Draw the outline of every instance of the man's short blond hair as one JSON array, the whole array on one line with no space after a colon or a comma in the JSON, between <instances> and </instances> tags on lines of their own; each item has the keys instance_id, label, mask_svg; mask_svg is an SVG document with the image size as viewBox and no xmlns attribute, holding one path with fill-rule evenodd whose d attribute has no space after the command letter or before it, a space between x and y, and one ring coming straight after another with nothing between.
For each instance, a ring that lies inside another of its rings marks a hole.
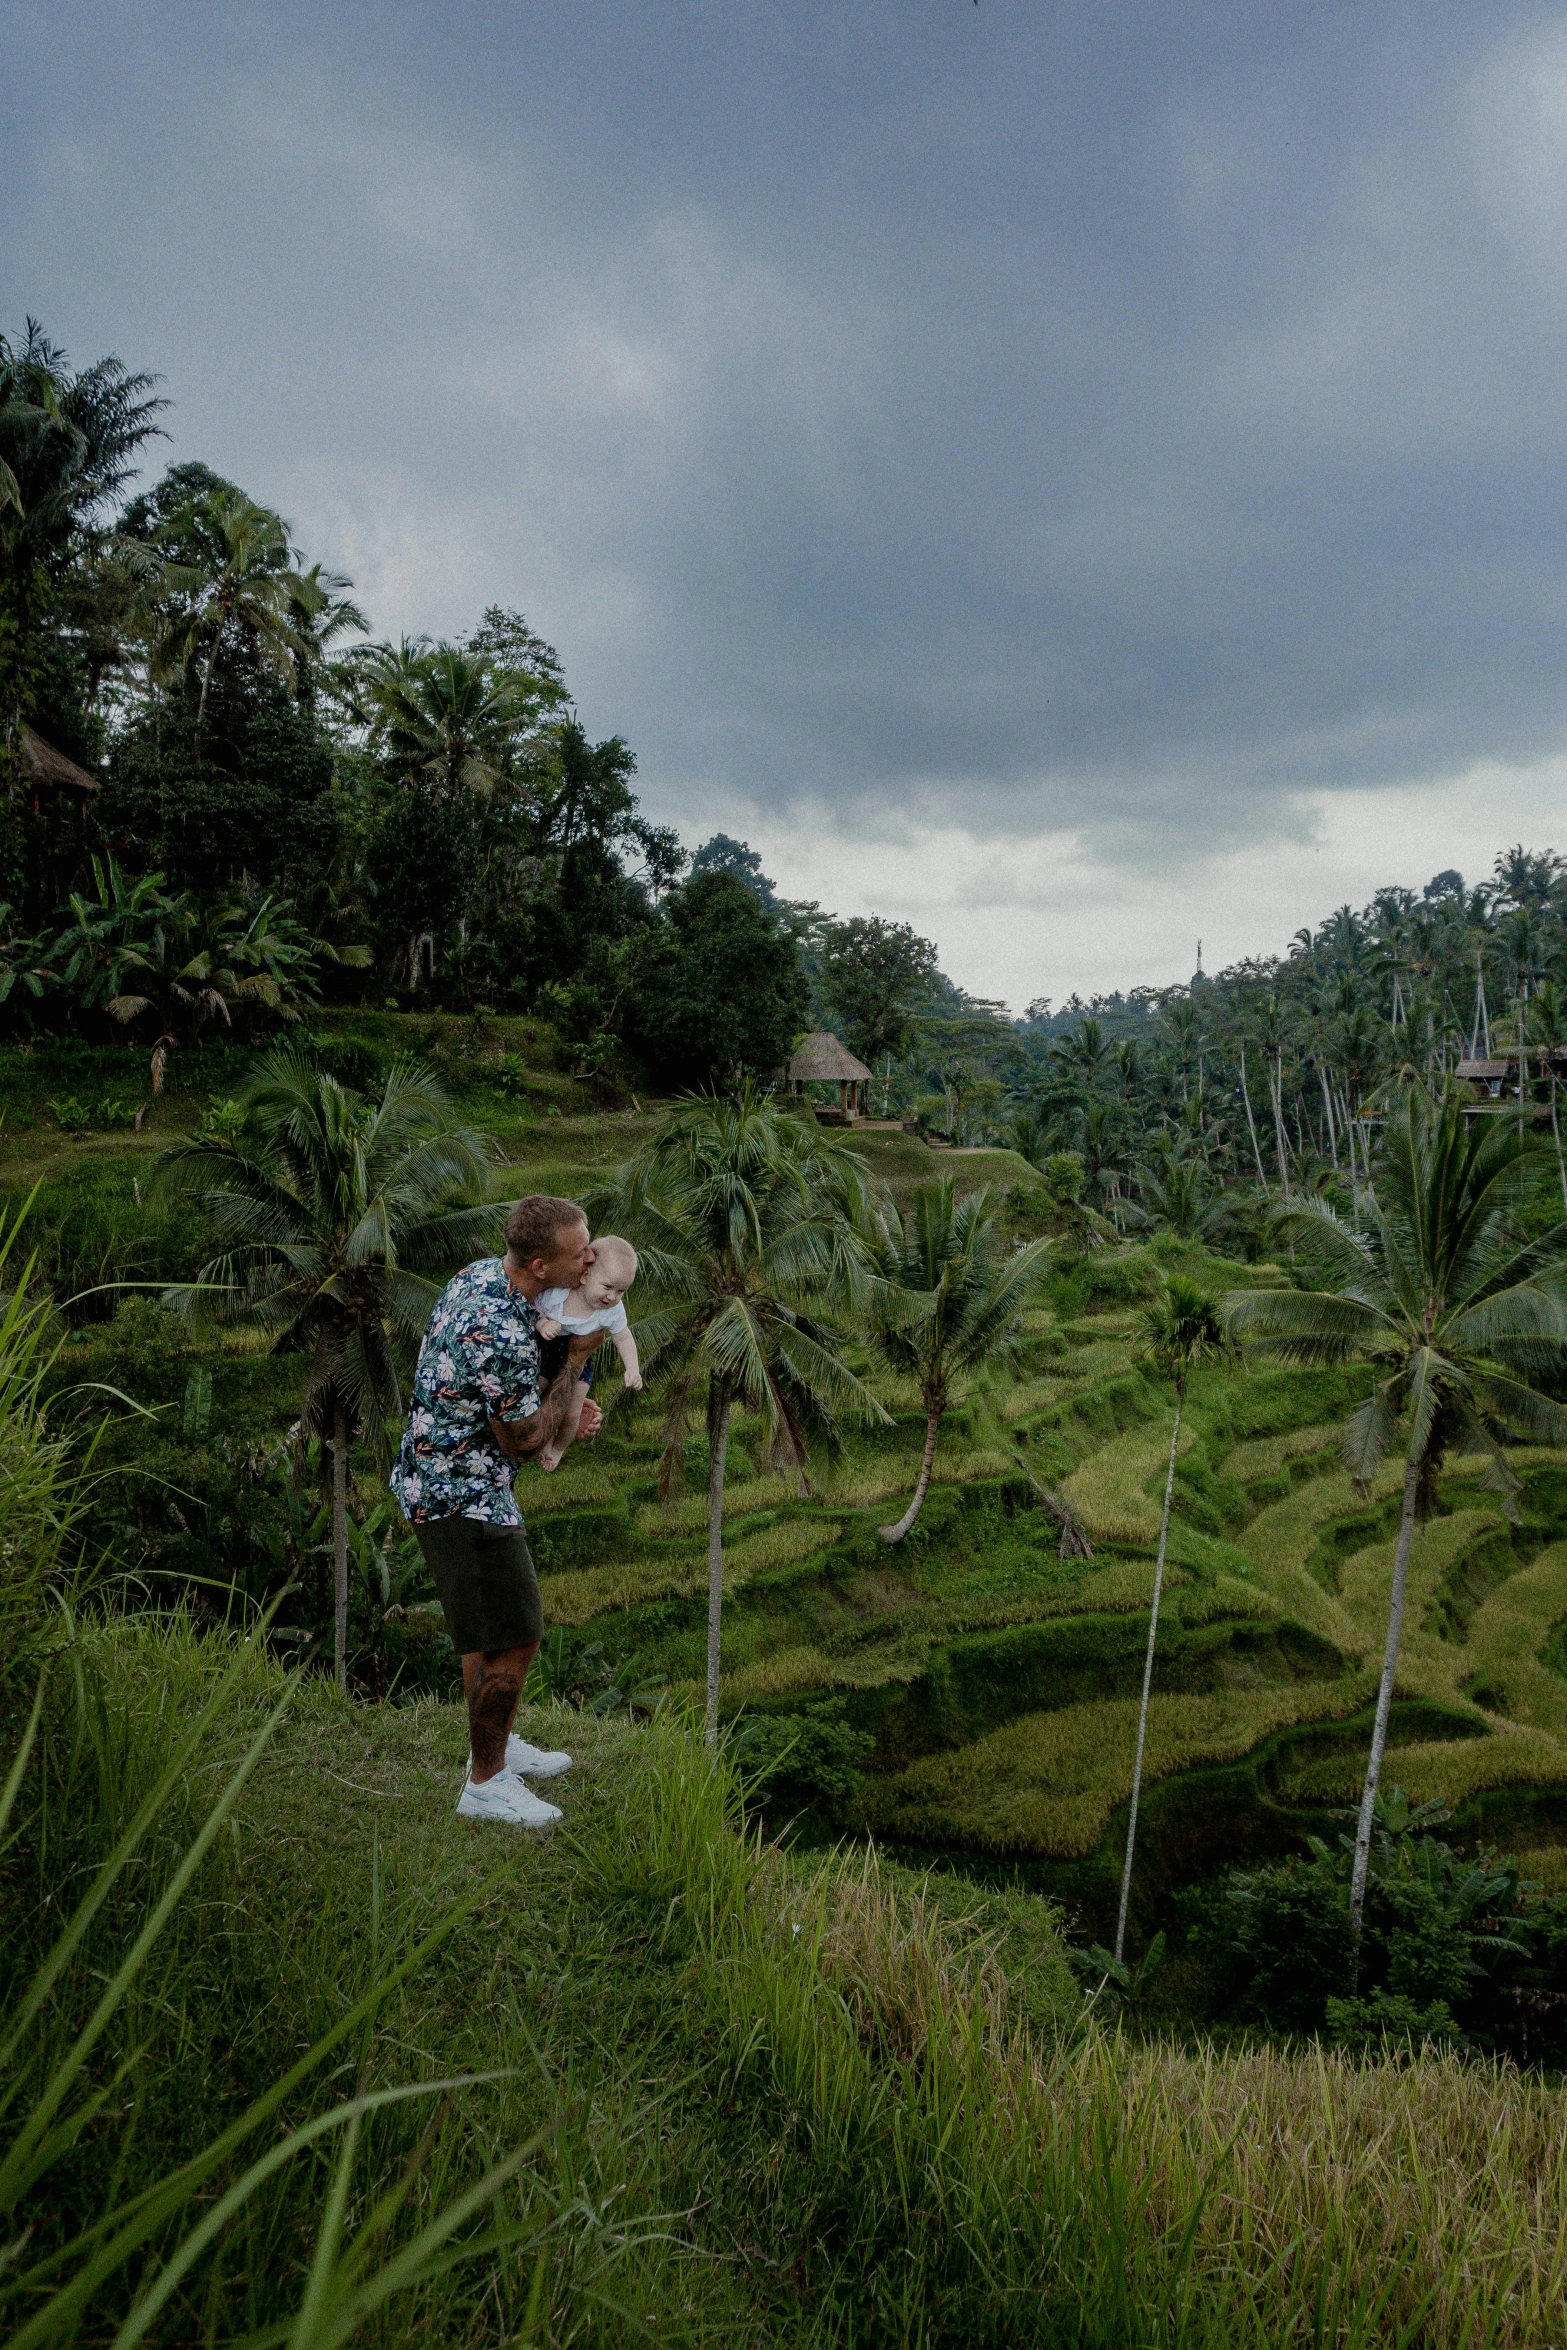
<instances>
[{"instance_id":1,"label":"man's short blond hair","mask_svg":"<svg viewBox=\"0 0 1567 2350\"><path fill-rule=\"evenodd\" d=\"M624 1286L629 1286L636 1276L639 1261L633 1245L620 1236L604 1235L591 1241L595 1262Z\"/></svg>"},{"instance_id":2,"label":"man's short blond hair","mask_svg":"<svg viewBox=\"0 0 1567 2350\"><path fill-rule=\"evenodd\" d=\"M528 1195L515 1202L506 1217L504 1234L507 1250L519 1264L526 1265L551 1256L561 1235L575 1228L586 1226L587 1220L581 1207L574 1201L550 1195Z\"/></svg>"}]
</instances>

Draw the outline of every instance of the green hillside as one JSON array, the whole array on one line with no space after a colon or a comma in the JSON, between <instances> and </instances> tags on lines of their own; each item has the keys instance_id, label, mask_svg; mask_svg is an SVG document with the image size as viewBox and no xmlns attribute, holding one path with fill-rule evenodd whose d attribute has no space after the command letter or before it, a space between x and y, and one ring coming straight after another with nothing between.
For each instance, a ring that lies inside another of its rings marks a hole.
<instances>
[{"instance_id":1,"label":"green hillside","mask_svg":"<svg viewBox=\"0 0 1567 2350\"><path fill-rule=\"evenodd\" d=\"M773 1805L807 1838L871 1831L884 1846L1058 1893L1096 1934L1110 1916L1130 1767L1172 1394L1134 1360L1136 1305L1176 1265L1217 1287L1283 1278L1167 1237L1080 1254L1065 1235L1017 1364L984 1371L946 1425L923 1518L896 1552L876 1532L912 1489L923 1429L913 1394L879 1382L894 1425L854 1436L843 1459L820 1462L807 1493L767 1469L756 1426L737 1420L728 1458L724 1712L800 1717L836 1756L859 1753L858 1785L802 1756ZM1365 1748L1394 1522L1391 1475L1371 1504L1357 1501L1337 1461L1336 1430L1363 1373L1205 1370L1194 1381L1177 1474L1168 1599L1155 1685L1134 1931L1151 1932L1173 1887L1232 1862L1293 1849L1355 1794ZM1521 1452L1522 1512L1514 1525L1468 1463L1446 1473L1438 1517L1418 1534L1389 1773L1414 1797L1440 1796L1455 1809L1454 1835L1503 1843L1556 1883L1567 1833L1567 1457ZM197 1351L151 1307L132 1302L112 1321L84 1320L61 1357L72 1384L98 1378L161 1410L156 1423L114 1417L99 1457L130 1471L116 1537L133 1572L235 1578L258 1597L280 1557L275 1498L262 1464L292 1418L298 1375L241 1332ZM642 1689L694 1694L702 1671L705 1611L704 1466L694 1446L685 1497L656 1498L657 1410L608 1384L606 1437L524 1491L560 1671L586 1653L600 1672L630 1658ZM550 1066L548 1032L524 1020L412 1019L391 1013L342 1016L321 1028L322 1053L362 1077L407 1049L429 1055L500 1144L497 1188L589 1193L651 1127L652 1104L604 1112ZM195 1070L138 1133L64 1134L48 1109L39 1056L6 1055L6 1182L14 1197L41 1181L33 1225L60 1288L106 1277L168 1278L188 1268L192 1238L144 1202L141 1176L171 1130L223 1099L224 1069ZM901 1194L938 1167L1039 1201L1033 1172L1010 1151L944 1152L896 1129L856 1135L869 1175ZM429 1615L381 1625L387 1675L407 1691L451 1685L452 1658ZM1062 1493L1093 1543L1093 1558L1064 1558L1039 1486ZM381 1498L371 1462L360 1459L360 1516ZM188 1409L193 1369L210 1375L207 1415Z\"/></svg>"},{"instance_id":2,"label":"green hillside","mask_svg":"<svg viewBox=\"0 0 1567 2350\"><path fill-rule=\"evenodd\" d=\"M725 1753L705 1755L682 1700L700 1700L706 1600L702 1445L684 1495L657 1496L658 1403L614 1391L603 1440L522 1487L551 1630L521 1727L577 1755L550 1838L471 1829L451 1816L466 1734L451 1650L368 1452L355 1459L351 1696L289 1667L329 1622L324 1524L290 1438L303 1367L238 1330L197 1343L144 1289L189 1276L208 1242L197 1217L157 1204L151 1164L175 1132L222 1120L244 1058L208 1054L136 1129L62 1126L44 1053L5 1056L4 1180L61 1309L49 1420L86 1459L88 1562L107 1604L40 1609L29 1637L57 1662L6 1892L6 1998L29 2100L112 1984L130 1984L80 2092L104 2101L15 2203L21 2248L0 2316L38 2315L102 2225L288 2085L264 2172L176 2278L152 2341L280 2340L312 2292L364 2341L790 2346L1186 2343L1203 2350L1303 2340L1528 2350L1547 2339L1562 2293L1560 2084L1430 2044L1418 2058L1235 2026L1209 1949L1182 1929L1219 1871L1296 1849L1359 1785L1395 1506L1390 1480L1361 1501L1340 1470L1335 1432L1363 1372L1205 1369L1188 1392L1146 1782L1131 1947L1169 1933L1166 1961L1124 2010L1090 1996L1068 1953L1111 1923L1172 1399L1135 1355L1137 1304L1177 1265L1215 1285L1283 1279L1168 1238L1083 1252L1067 1214L1017 1361L985 1369L948 1419L923 1517L896 1552L877 1531L912 1486L924 1427L913 1394L876 1375L892 1421L815 1465L808 1492L769 1470L755 1424L734 1425L726 1506ZM1519 1518L1459 1467L1418 1539L1389 1777L1454 1807L1454 1838L1504 1843L1558 1885L1567 1848L1567 1455L1518 1451ZM597 1110L530 1024L383 1017L322 1020L314 1047L362 1084L405 1050L432 1058L502 1150L495 1186L590 1194L653 1123L656 1105ZM941 1163L1003 1186L1018 1237L1058 1215L1011 1153L946 1154L896 1130L858 1136L869 1174L903 1194ZM30 2025L25 1981L165 1770L173 1773L145 1845ZM274 1705L284 1713L162 1938L123 1973L160 1886ZM91 2322L65 2318L38 2340L108 2341L139 2286L124 2263L97 2286ZM205 2187L163 2204L142 2287L203 2212ZM1062 1496L1094 1552L1067 1558L1041 1492ZM408 2084L355 2139L344 2105ZM271 1643L234 1638L267 1599L280 1607ZM227 1670L233 1687L215 1727L197 1720ZM0 1695L20 1726L20 1677L8 1658ZM453 2262L427 2242L452 2212ZM28 1452L10 1403L8 1464Z\"/></svg>"},{"instance_id":3,"label":"green hillside","mask_svg":"<svg viewBox=\"0 0 1567 2350\"><path fill-rule=\"evenodd\" d=\"M168 1931L138 1962L102 2055L135 2096L111 2102L27 2199L0 2303L10 2339L104 2342L159 2274L168 2299L137 2337L172 2345L231 2339L613 2346L640 2339L714 2350L996 2343L1102 2350L1178 2340L1197 2350L1271 2350L1286 2340L1531 2350L1549 2339L1562 2292L1560 2093L1538 2079L1432 2052L1418 2065L1256 2047L1225 2056L1140 2041L1084 2020L1048 1904L916 1876L880 1856L790 1856L745 1829L737 1780L677 1727L534 1711L521 1724L536 1739L570 1738L577 1768L552 1784L566 1823L542 1840L455 1821L465 1722L457 1705L356 1706L316 1677L291 1699L276 1660L176 1623L121 1620L86 1637L44 1732L47 1773L84 1883L168 1767L171 1749L230 1670L229 1699L157 1811L126 1897L111 1902L22 2052L56 2057L89 2010L271 1709L284 1713ZM106 2261L85 2316L49 2319L45 2297L87 2274L71 2229L137 2199L228 2131L264 2162L201 2242L208 2198L170 2194L145 2259ZM59 1843L10 1870L6 1975L40 1955L59 1920ZM292 2074L282 2125L315 2131L316 2156L247 2118L275 2081ZM404 2085L412 2099L379 2108L355 2144L344 2103ZM313 2290L318 2331L288 2325Z\"/></svg>"}]
</instances>

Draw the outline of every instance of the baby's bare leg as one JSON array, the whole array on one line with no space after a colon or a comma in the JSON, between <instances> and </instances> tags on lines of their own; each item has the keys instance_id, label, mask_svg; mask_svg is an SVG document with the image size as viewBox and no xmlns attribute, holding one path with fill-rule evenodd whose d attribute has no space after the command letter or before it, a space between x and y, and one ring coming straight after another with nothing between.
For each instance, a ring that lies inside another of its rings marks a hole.
<instances>
[{"instance_id":1,"label":"baby's bare leg","mask_svg":"<svg viewBox=\"0 0 1567 2350\"><path fill-rule=\"evenodd\" d=\"M571 1381L562 1418L554 1438L539 1454L540 1466L546 1471L553 1471L576 1438L579 1430L583 1405L588 1392L587 1385L577 1374L575 1366L569 1365L562 1376Z\"/></svg>"}]
</instances>

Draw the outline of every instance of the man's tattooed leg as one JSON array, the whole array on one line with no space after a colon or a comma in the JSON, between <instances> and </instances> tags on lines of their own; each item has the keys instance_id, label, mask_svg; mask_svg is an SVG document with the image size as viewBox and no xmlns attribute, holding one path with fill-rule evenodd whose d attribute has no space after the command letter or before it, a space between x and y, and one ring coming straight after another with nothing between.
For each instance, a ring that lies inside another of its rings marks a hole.
<instances>
[{"instance_id":1,"label":"man's tattooed leg","mask_svg":"<svg viewBox=\"0 0 1567 2350\"><path fill-rule=\"evenodd\" d=\"M520 1649L464 1656L463 1665L469 1713L473 1779L478 1783L492 1778L503 1767L507 1740L526 1676L538 1648L536 1643Z\"/></svg>"}]
</instances>

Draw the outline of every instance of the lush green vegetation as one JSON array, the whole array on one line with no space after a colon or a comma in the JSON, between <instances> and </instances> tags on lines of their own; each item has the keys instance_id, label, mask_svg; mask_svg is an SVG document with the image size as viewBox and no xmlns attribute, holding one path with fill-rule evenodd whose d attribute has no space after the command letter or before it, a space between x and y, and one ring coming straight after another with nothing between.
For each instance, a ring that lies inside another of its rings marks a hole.
<instances>
[{"instance_id":1,"label":"lush green vegetation","mask_svg":"<svg viewBox=\"0 0 1567 2350\"><path fill-rule=\"evenodd\" d=\"M893 1551L880 1529L917 1484L928 1424L917 1375L892 1373L847 1323L845 1362L890 1416L887 1425L843 1415L837 1453L807 1444L809 1487L777 1449L784 1416L733 1398L722 1497L721 1709L770 1776L769 1812L808 1840L858 1831L993 1884L1027 1883L1072 1905L1083 1941L1109 1937L1114 1919L1176 1396L1139 1336L1149 1299L1182 1272L1212 1295L1284 1273L1224 1260L1173 1236L1081 1252L1068 1209L1043 1208L999 1152L956 1163L1015 1200L1013 1232L1043 1240L1047 1270L1008 1359L983 1363L947 1419L922 1514ZM1130 1917L1133 1951L1165 1929L1167 1954L1144 1999L1171 2020L1222 2021L1225 1994L1181 1919L1184 1894L1231 1864L1302 1852L1306 1834L1334 1839L1362 1786L1404 1480L1396 1459L1359 1495L1340 1462L1339 1433L1374 1377L1370 1367L1212 1363L1192 1368L1176 1458ZM331 1640L329 1462L297 1434L307 1359L268 1353L244 1324L197 1334L139 1293L75 1308L52 1379L113 1475L91 1533L135 1592L222 1616L285 1595L276 1638L296 1648ZM1552 1643L1567 1612L1567 1457L1528 1444L1506 1448L1519 1485L1514 1521L1478 1457L1450 1454L1435 1481L1433 1516L1411 1530L1404 1625L1384 1775L1417 1802L1439 1797L1454 1810L1449 1836L1522 1854L1526 1873L1558 1884L1567 1813L1567 1688ZM712 1596L705 1371L671 1476L670 1395L656 1382L638 1399L609 1387L606 1436L527 1489L529 1524L558 1643L551 1674L589 1698L622 1681L646 1698L705 1698ZM468 1117L492 1105L503 1194L528 1185L593 1197L658 1129L655 1116L598 1111L551 1071L551 1039L517 1020L428 1022L335 1014L320 1049L372 1079L394 1053L398 1026L443 1058ZM199 1217L179 1228L149 1177L174 1120L201 1107L176 1091L141 1134L75 1141L34 1131L11 1141L13 1197L45 1173L31 1216L63 1297L81 1270L103 1277L78 1235L113 1204L115 1247L140 1247L145 1280L189 1278L214 1252ZM350 1678L397 1701L451 1690L455 1667L413 1548L387 1507L373 1450L359 1449L348 1496ZM867 1178L909 1204L934 1159L914 1137L866 1130L852 1144ZM151 1421L103 1401L93 1382L150 1407ZM494 1077L537 1063L509 1102ZM1092 1554L1062 1543L1063 1509Z\"/></svg>"},{"instance_id":2,"label":"lush green vegetation","mask_svg":"<svg viewBox=\"0 0 1567 2350\"><path fill-rule=\"evenodd\" d=\"M1555 1047L1567 890L1557 859L1512 850L1479 891L1446 874L1209 982L1014 1019L955 990L908 927L782 902L747 844L720 833L690 857L637 806L631 748L582 726L551 648L497 608L460 642L373 645L345 581L306 561L280 520L198 465L129 495L156 411L152 385L107 361L78 375L36 330L0 350L1 1191L20 1228L0 1280L0 1452L9 1482L0 1636L8 2091L25 2124L0 2182L23 2251L0 2277L20 2339L103 2340L162 2276L147 2339L623 2341L635 2327L689 2341L1536 2343L1561 2297L1559 2080L1567 2049L1567 1451L1558 1449L1562 1169ZM383 1468L423 1302L521 1190L567 1193L639 1241L646 1394L604 1380L605 1434L524 1488L551 1632L530 1683L536 1734L585 1754L567 1837L521 1850L453 1826L457 1664ZM874 1121L833 1137L766 1082L806 1026L831 1027L874 1066ZM1391 1162L1409 1081L1429 1083L1471 1220L1451 1250ZM1276 1359L1221 1350L1218 1300L1235 1294ZM40 740L82 766L88 785L39 781ZM124 2231L86 2318L69 2296Z\"/></svg>"}]
</instances>

